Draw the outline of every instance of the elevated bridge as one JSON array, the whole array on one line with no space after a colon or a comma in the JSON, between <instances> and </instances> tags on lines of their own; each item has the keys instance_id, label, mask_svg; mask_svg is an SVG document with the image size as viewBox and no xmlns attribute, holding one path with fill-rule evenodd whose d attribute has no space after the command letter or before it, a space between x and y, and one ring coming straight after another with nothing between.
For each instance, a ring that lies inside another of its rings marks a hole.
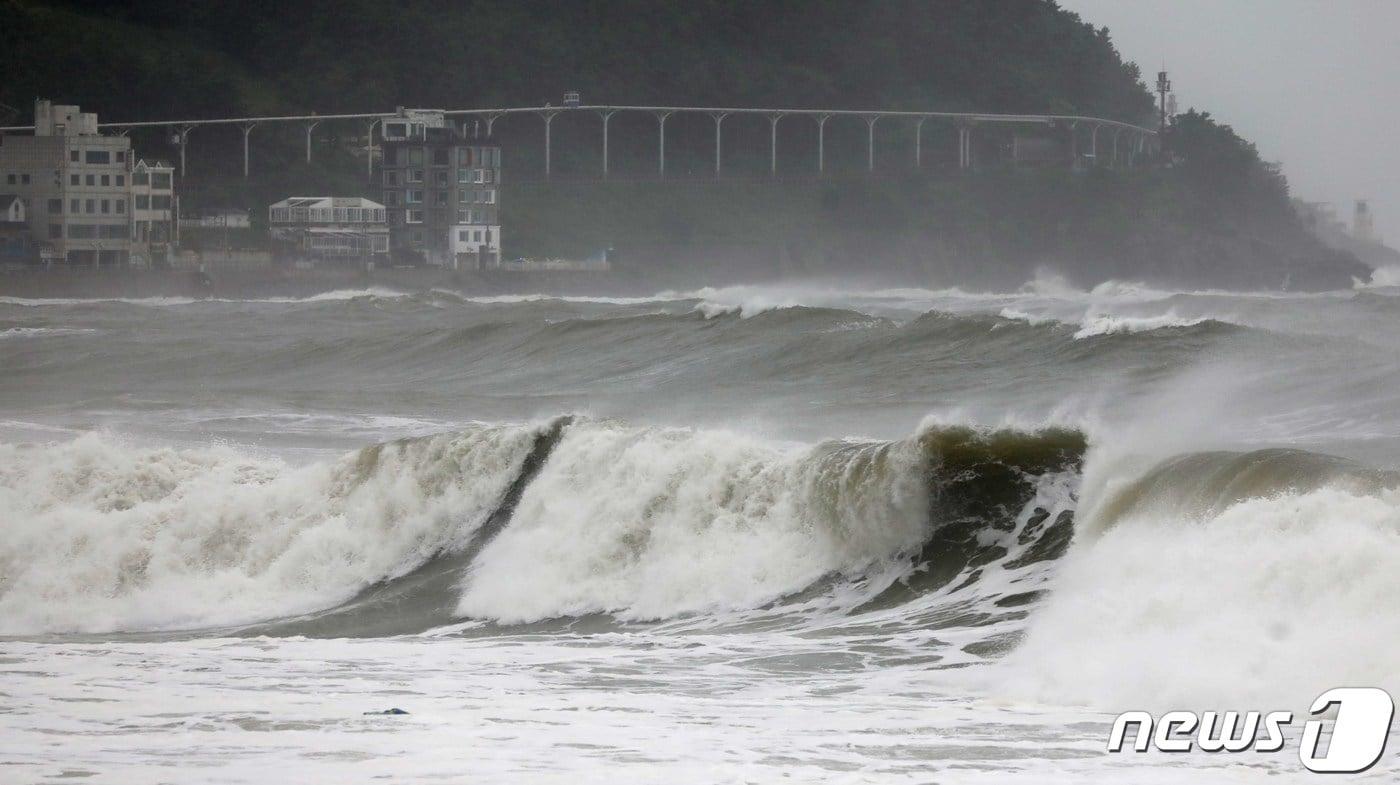
<instances>
[{"instance_id":1,"label":"elevated bridge","mask_svg":"<svg viewBox=\"0 0 1400 785\"><path fill-rule=\"evenodd\" d=\"M819 174L827 172L826 129L831 120L856 120L864 123L867 131L866 169L875 171L877 124L906 123L913 136L912 168L919 169L924 165L923 128L930 120L957 128L959 169L973 165L973 135L978 126L1047 127L1066 129L1070 135L1073 160L1078 160L1081 140L1096 163L1100 161L1100 144L1107 146L1109 167L1133 166L1142 154L1160 143L1155 129L1110 119L1075 115L976 113L896 110L614 105L564 105L442 110L444 115L482 120L490 136L498 119L513 115L535 115L543 121L543 157L545 178L552 176L552 122L562 114L590 114L600 118L602 133L601 177L609 175L609 127L613 117L627 112L654 116L657 129L657 177L666 178L666 125L671 117L688 114L708 116L714 124L714 176L723 175L724 123L731 116L754 115L766 118L770 124L769 157L771 175L778 175L779 123L804 119L817 124L817 152L813 170ZM235 126L243 131L243 176L248 176L252 132L259 126L286 125L299 126L304 130L306 161L312 161L312 131L324 123L360 123L365 130L367 167L372 178L374 131L385 121L399 116L397 112L376 113L283 115L185 120L152 120L99 123L98 128L124 134L139 128L167 128L179 150L181 175L186 172L186 150L192 131L211 126ZM0 127L0 133L33 132L33 125ZM1012 158L1017 154L1013 143Z\"/></svg>"}]
</instances>

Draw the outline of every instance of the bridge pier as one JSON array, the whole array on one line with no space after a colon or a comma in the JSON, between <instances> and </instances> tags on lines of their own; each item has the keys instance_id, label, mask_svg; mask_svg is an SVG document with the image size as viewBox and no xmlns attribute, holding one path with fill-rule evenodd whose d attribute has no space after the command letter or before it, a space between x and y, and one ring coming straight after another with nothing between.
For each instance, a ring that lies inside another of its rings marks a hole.
<instances>
[{"instance_id":1,"label":"bridge pier","mask_svg":"<svg viewBox=\"0 0 1400 785\"><path fill-rule=\"evenodd\" d=\"M915 169L921 171L922 167L921 135L923 126L928 119L927 117L922 117L917 120L916 127L914 150L914 157Z\"/></svg>"},{"instance_id":2,"label":"bridge pier","mask_svg":"<svg viewBox=\"0 0 1400 785\"><path fill-rule=\"evenodd\" d=\"M314 121L306 124L305 129L305 159L306 163L310 164L312 159L311 153L312 149L312 132L318 126L320 121Z\"/></svg>"},{"instance_id":3,"label":"bridge pier","mask_svg":"<svg viewBox=\"0 0 1400 785\"><path fill-rule=\"evenodd\" d=\"M769 116L770 124L770 175L776 178L777 172L777 130L778 122L785 116L780 113L776 113Z\"/></svg>"},{"instance_id":4,"label":"bridge pier","mask_svg":"<svg viewBox=\"0 0 1400 785\"><path fill-rule=\"evenodd\" d=\"M715 174L716 178L720 177L722 170L722 124L724 119L728 116L728 112L718 112L711 115L715 121Z\"/></svg>"},{"instance_id":5,"label":"bridge pier","mask_svg":"<svg viewBox=\"0 0 1400 785\"><path fill-rule=\"evenodd\" d=\"M602 122L602 173L605 180L609 177L609 147L608 143L609 123L611 116L615 114L615 110L607 110L599 112Z\"/></svg>"},{"instance_id":6,"label":"bridge pier","mask_svg":"<svg viewBox=\"0 0 1400 785\"><path fill-rule=\"evenodd\" d=\"M558 113L557 111L548 111L540 113L544 121L545 134L544 138L545 166L545 179L551 179L552 172L551 151L551 133L552 121Z\"/></svg>"},{"instance_id":7,"label":"bridge pier","mask_svg":"<svg viewBox=\"0 0 1400 785\"><path fill-rule=\"evenodd\" d=\"M190 125L186 125L178 128L176 132L177 143L179 147L180 163L180 172L181 178L185 176L187 171L186 166L186 150L188 137L194 126Z\"/></svg>"},{"instance_id":8,"label":"bridge pier","mask_svg":"<svg viewBox=\"0 0 1400 785\"><path fill-rule=\"evenodd\" d=\"M243 174L245 181L249 176L249 140L251 131L256 127L257 123L247 123L242 126L243 138Z\"/></svg>"},{"instance_id":9,"label":"bridge pier","mask_svg":"<svg viewBox=\"0 0 1400 785\"><path fill-rule=\"evenodd\" d=\"M672 112L670 111L660 111L655 114L658 120L659 132L659 144L658 175L660 180L664 180L665 176L665 124Z\"/></svg>"},{"instance_id":10,"label":"bridge pier","mask_svg":"<svg viewBox=\"0 0 1400 785\"><path fill-rule=\"evenodd\" d=\"M382 120L378 118L368 121L366 133L366 144L365 148L367 163L367 180L372 183L373 181L373 173L374 131L376 127Z\"/></svg>"},{"instance_id":11,"label":"bridge pier","mask_svg":"<svg viewBox=\"0 0 1400 785\"><path fill-rule=\"evenodd\" d=\"M874 128L880 117L879 115L870 115L865 118L868 126L868 155L867 166L868 172L873 173L875 168L875 143Z\"/></svg>"}]
</instances>

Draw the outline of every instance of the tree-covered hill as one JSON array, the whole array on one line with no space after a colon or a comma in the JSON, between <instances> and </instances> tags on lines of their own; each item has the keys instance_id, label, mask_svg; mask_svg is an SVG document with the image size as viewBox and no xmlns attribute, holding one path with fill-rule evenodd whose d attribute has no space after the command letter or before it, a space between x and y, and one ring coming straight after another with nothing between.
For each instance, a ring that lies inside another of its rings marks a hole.
<instances>
[{"instance_id":1,"label":"tree-covered hill","mask_svg":"<svg viewBox=\"0 0 1400 785\"><path fill-rule=\"evenodd\" d=\"M1049 0L397 0L224 0L0 0L0 111L25 122L36 96L78 104L110 121L299 113L382 112L400 106L459 108L556 104L565 90L580 90L591 104L869 108L1090 115L1155 126L1153 103L1136 65L1122 61L1108 34ZM1138 170L1069 174L1059 165L1032 172L1005 165L1005 155L987 155L971 178L953 164L955 129L933 122L924 132L925 170L911 177L912 124L880 123L878 179L865 178L864 122L832 122L826 136L827 182L815 183L816 125L793 117L780 128L779 173L794 182L767 182L768 126L763 118L735 117L725 126L725 170L751 183L698 182L712 172L713 126L705 116L677 116L667 131L668 170L688 185L526 183L542 175L542 125L533 115L505 117L495 128L506 151L502 218L508 254L576 254L612 245L631 258L710 272L720 242L747 267L835 273L852 264L919 277L1013 281L1039 265L1053 266L1087 283L1113 276L1230 286L1343 286L1369 271L1348 254L1326 248L1308 234L1289 207L1287 183L1249 144L1206 114L1190 112L1173 119L1164 155ZM198 129L180 192L186 209L236 203L260 218L267 204L294 193L379 194L366 177L356 123L322 123L310 165L298 126L258 127L251 178L242 177L242 133L235 127ZM600 168L600 119L581 113L555 123L553 161L555 174L596 179ZM656 120L643 114L615 118L610 162L618 179L651 178L656 170ZM132 133L141 155L173 158L168 135L158 129ZM983 129L978 142L985 153L1008 147L1006 130ZM1064 127L1043 130L1069 159Z\"/></svg>"},{"instance_id":2,"label":"tree-covered hill","mask_svg":"<svg viewBox=\"0 0 1400 785\"><path fill-rule=\"evenodd\" d=\"M1106 32L1045 0L879 0L867 3L844 0L580 0L343 0L190 2L186 0L0 0L0 64L5 69L0 102L25 108L37 94L79 103L115 120L169 114L184 116L290 110L328 112L379 111L398 105L466 107L556 101L564 89L577 89L604 102L720 105L829 106L1091 114L1133 120L1146 118L1152 106L1134 65L1122 62Z\"/></svg>"}]
</instances>

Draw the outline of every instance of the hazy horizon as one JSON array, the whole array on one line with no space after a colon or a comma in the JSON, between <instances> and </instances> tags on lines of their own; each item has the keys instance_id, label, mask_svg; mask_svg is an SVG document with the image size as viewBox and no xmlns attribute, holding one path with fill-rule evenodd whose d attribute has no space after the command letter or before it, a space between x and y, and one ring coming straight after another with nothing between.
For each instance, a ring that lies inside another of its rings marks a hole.
<instances>
[{"instance_id":1,"label":"hazy horizon","mask_svg":"<svg viewBox=\"0 0 1400 785\"><path fill-rule=\"evenodd\" d=\"M1263 159L1281 162L1297 198L1333 204L1341 218L1350 223L1354 199L1371 199L1377 232L1392 245L1400 242L1400 188L1391 174L1400 169L1400 148L1389 142L1400 116L1391 99L1400 74L1400 50L1393 41L1400 26L1400 4L1378 0L1344 0L1322 3L1311 0L1242 0L1229 4L1203 0L1061 0L1060 5L1098 27L1106 26L1122 57L1138 63L1150 84L1164 64L1170 74L1181 112L1193 107L1205 110L1257 144Z\"/></svg>"}]
</instances>

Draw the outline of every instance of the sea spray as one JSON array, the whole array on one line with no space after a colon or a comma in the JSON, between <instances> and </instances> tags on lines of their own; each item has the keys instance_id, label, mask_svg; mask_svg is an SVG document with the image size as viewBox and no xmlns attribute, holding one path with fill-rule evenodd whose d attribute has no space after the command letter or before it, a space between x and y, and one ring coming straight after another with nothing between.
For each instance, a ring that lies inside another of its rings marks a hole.
<instances>
[{"instance_id":1,"label":"sea spray","mask_svg":"<svg viewBox=\"0 0 1400 785\"><path fill-rule=\"evenodd\" d=\"M341 602L370 583L403 574L442 549L463 546L518 473L535 440L533 426L482 426L460 432L375 445L333 462L297 467L219 447L187 450L137 448L109 436L88 434L66 443L43 446L0 445L0 508L7 510L5 537L0 542L0 631L6 634L164 629L233 624L307 611Z\"/></svg>"}]
</instances>

